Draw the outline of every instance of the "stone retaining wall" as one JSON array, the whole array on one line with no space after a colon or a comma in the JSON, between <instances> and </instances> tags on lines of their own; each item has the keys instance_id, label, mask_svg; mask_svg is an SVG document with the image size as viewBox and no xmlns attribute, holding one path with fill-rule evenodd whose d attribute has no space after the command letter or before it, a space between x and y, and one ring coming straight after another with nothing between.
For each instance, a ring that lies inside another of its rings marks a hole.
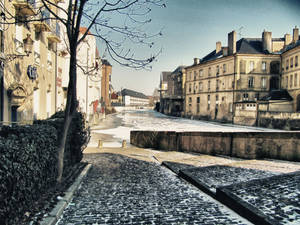
<instances>
[{"instance_id":1,"label":"stone retaining wall","mask_svg":"<svg viewBox=\"0 0 300 225\"><path fill-rule=\"evenodd\" d=\"M151 148L160 150L171 151L198 152L199 153L213 155L223 155L248 159L267 158L296 161L300 161L300 132L220 132L179 132L157 131L131 131L130 138L130 143L136 146L144 148Z\"/></svg>"}]
</instances>

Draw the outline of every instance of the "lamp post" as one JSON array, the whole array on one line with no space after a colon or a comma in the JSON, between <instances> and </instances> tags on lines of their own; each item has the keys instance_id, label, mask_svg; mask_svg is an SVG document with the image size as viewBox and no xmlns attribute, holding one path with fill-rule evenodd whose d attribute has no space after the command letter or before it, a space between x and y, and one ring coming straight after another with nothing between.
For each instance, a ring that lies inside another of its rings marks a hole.
<instances>
[{"instance_id":1,"label":"lamp post","mask_svg":"<svg viewBox=\"0 0 300 225\"><path fill-rule=\"evenodd\" d=\"M27 33L27 37L24 39L23 40L24 48L24 52L27 54L7 54L6 57L6 61L11 61L17 58L21 58L25 56L27 56L28 57L32 51L34 41L32 40L30 36L32 35L28 34Z\"/></svg>"}]
</instances>

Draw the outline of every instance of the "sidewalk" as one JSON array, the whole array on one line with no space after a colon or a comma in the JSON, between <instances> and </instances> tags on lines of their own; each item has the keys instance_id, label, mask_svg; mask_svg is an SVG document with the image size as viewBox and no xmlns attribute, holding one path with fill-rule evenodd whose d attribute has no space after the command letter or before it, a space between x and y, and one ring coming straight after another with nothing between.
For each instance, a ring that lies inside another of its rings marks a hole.
<instances>
[{"instance_id":1,"label":"sidewalk","mask_svg":"<svg viewBox=\"0 0 300 225\"><path fill-rule=\"evenodd\" d=\"M123 224L231 224L252 224L219 202L216 192L224 195L234 193L239 197L239 191L243 191L238 200L230 200L230 205L237 206L237 212L241 208L240 203L248 199L250 195L245 195L245 186L235 186L237 179L254 179L258 173L260 178L266 177L268 180L271 175L288 173L300 170L300 163L295 163L271 160L246 160L213 156L193 154L178 152L164 152L133 147L121 148L99 148L88 147L84 152L84 160L94 165L82 182L79 189L59 220L58 225L69 224L110 224L114 225ZM291 222L298 221L298 217L294 215L290 221L283 216L284 209L280 211L280 216L276 216L274 220L274 212L265 215L266 208L256 206L263 211L263 224L270 224L266 221L277 221L281 224L287 224L286 221ZM233 187L227 188L221 188L224 181L233 183ZM178 177L176 173L183 177L182 173L188 176L188 179L193 185ZM259 190L261 183L253 182L256 186L252 195ZM168 164L175 173L160 164ZM196 188L202 185L208 188L202 191ZM274 182L268 187L277 190ZM251 221L260 221L255 214ZM280 183L282 179L274 179ZM296 193L300 190L291 189ZM270 195L267 200L270 204ZM213 198L203 192L209 193ZM251 208L247 214L252 213ZM281 204L282 208L287 206ZM220 173L224 173L220 178ZM263 197L259 196L263 201Z\"/></svg>"},{"instance_id":2,"label":"sidewalk","mask_svg":"<svg viewBox=\"0 0 300 225\"><path fill-rule=\"evenodd\" d=\"M123 224L191 224L252 224L228 208L183 180L178 178L176 175L166 168L161 166L159 162L159 152L145 149L131 148L105 148L100 150L95 148L89 148L85 150L84 161L94 164L89 173L82 183L79 189L75 194L73 199L65 210L61 219L59 220L58 225L67 224L110 224L114 225ZM153 157L153 152L157 155Z\"/></svg>"}]
</instances>

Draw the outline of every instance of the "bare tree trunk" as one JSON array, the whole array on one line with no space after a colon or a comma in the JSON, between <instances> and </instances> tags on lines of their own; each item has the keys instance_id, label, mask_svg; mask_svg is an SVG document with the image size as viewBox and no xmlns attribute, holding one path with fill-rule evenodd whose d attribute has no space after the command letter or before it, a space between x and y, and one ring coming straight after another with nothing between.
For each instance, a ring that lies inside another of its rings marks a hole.
<instances>
[{"instance_id":1,"label":"bare tree trunk","mask_svg":"<svg viewBox=\"0 0 300 225\"><path fill-rule=\"evenodd\" d=\"M76 68L76 54L73 53L74 49L75 49L76 52L76 48L71 49L70 59L69 78L69 82L67 96L67 102L65 110L65 115L64 119L63 132L62 136L60 137L57 161L58 173L57 178L57 182L61 184L63 171L64 163L64 154L67 137L68 132L75 112L76 112L77 107L76 86L76 75L77 77Z\"/></svg>"}]
</instances>

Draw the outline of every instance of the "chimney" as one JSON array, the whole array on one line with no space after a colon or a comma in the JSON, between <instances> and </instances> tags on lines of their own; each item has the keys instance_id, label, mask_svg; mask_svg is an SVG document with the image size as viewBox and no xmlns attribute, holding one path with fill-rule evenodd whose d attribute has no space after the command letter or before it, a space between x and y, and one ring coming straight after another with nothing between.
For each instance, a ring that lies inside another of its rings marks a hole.
<instances>
[{"instance_id":1,"label":"chimney","mask_svg":"<svg viewBox=\"0 0 300 225\"><path fill-rule=\"evenodd\" d=\"M296 25L295 28L293 30L293 43L297 42L299 39L299 30Z\"/></svg>"},{"instance_id":2,"label":"chimney","mask_svg":"<svg viewBox=\"0 0 300 225\"><path fill-rule=\"evenodd\" d=\"M228 47L223 47L223 56L228 56Z\"/></svg>"},{"instance_id":3,"label":"chimney","mask_svg":"<svg viewBox=\"0 0 300 225\"><path fill-rule=\"evenodd\" d=\"M219 41L217 42L216 43L216 54L220 52L222 50L222 46L220 41Z\"/></svg>"},{"instance_id":4,"label":"chimney","mask_svg":"<svg viewBox=\"0 0 300 225\"><path fill-rule=\"evenodd\" d=\"M269 32L264 30L262 34L262 43L263 51L267 51L268 53L272 53L272 32Z\"/></svg>"},{"instance_id":5,"label":"chimney","mask_svg":"<svg viewBox=\"0 0 300 225\"><path fill-rule=\"evenodd\" d=\"M200 64L199 63L199 58L194 58L194 65Z\"/></svg>"},{"instance_id":6,"label":"chimney","mask_svg":"<svg viewBox=\"0 0 300 225\"><path fill-rule=\"evenodd\" d=\"M233 31L229 33L228 36L228 55L232 55L236 53L236 33L237 32Z\"/></svg>"},{"instance_id":7,"label":"chimney","mask_svg":"<svg viewBox=\"0 0 300 225\"><path fill-rule=\"evenodd\" d=\"M291 35L289 34L285 34L284 37L284 46L285 46L289 45L292 41Z\"/></svg>"}]
</instances>

